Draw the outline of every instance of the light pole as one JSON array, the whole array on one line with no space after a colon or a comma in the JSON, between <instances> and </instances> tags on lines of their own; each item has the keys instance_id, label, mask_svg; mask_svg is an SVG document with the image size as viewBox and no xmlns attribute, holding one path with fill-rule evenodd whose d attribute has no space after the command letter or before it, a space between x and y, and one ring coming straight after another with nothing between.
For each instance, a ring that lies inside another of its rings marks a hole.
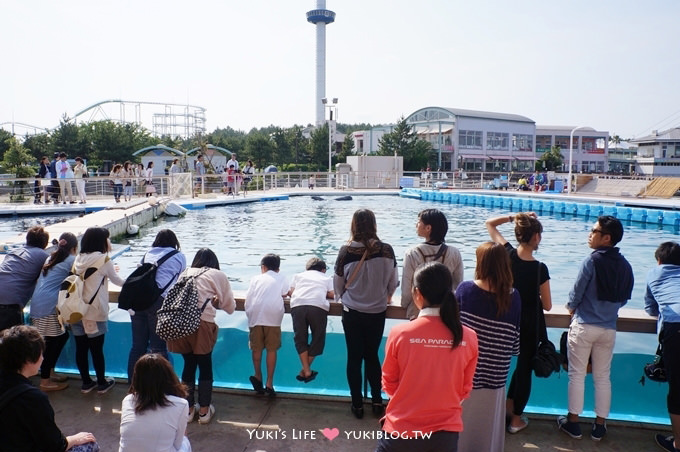
<instances>
[{"instance_id":1,"label":"light pole","mask_svg":"<svg viewBox=\"0 0 680 452\"><path fill-rule=\"evenodd\" d=\"M573 135L576 130L586 128L583 126L579 126L572 129L570 133L569 154L569 163L568 182L567 187L568 195L571 195L572 189L572 174L573 152Z\"/></svg>"},{"instance_id":2,"label":"light pole","mask_svg":"<svg viewBox=\"0 0 680 452\"><path fill-rule=\"evenodd\" d=\"M329 138L328 163L328 187L331 188L332 184L332 159L333 137L333 114L335 109L336 122L337 120L337 110L338 98L332 98L330 104L328 98L322 98L321 100L323 105L329 110L328 130Z\"/></svg>"}]
</instances>

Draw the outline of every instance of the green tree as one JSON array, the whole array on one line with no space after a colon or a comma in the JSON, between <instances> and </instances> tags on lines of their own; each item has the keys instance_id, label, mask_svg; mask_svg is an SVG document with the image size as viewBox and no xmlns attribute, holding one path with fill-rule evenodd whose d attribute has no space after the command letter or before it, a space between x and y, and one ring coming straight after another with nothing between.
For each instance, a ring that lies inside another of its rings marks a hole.
<instances>
[{"instance_id":1,"label":"green tree","mask_svg":"<svg viewBox=\"0 0 680 452\"><path fill-rule=\"evenodd\" d=\"M392 132L386 134L379 140L378 155L389 156L398 155L403 157L404 170L409 171L417 171L427 166L431 150L431 145L426 141L419 139L413 127L406 123L406 119L402 116L398 121Z\"/></svg>"},{"instance_id":2,"label":"green tree","mask_svg":"<svg viewBox=\"0 0 680 452\"><path fill-rule=\"evenodd\" d=\"M552 146L551 149L543 153L543 154L536 162L536 170L556 171L561 169L563 160L562 158L560 146Z\"/></svg>"},{"instance_id":3,"label":"green tree","mask_svg":"<svg viewBox=\"0 0 680 452\"><path fill-rule=\"evenodd\" d=\"M292 159L292 148L289 139L288 131L278 126L271 135L275 150L275 164L280 166L281 165L290 163Z\"/></svg>"},{"instance_id":4,"label":"green tree","mask_svg":"<svg viewBox=\"0 0 680 452\"><path fill-rule=\"evenodd\" d=\"M308 140L304 136L302 132L304 127L296 125L287 130L287 138L291 146L292 160L296 166L304 162L308 162L309 158L307 150L308 150Z\"/></svg>"},{"instance_id":5,"label":"green tree","mask_svg":"<svg viewBox=\"0 0 680 452\"><path fill-rule=\"evenodd\" d=\"M309 157L308 161L312 166L316 165L316 170L319 172L322 168L328 170L329 135L329 129L327 124L324 125L315 129L311 133L308 147L309 153Z\"/></svg>"},{"instance_id":6,"label":"green tree","mask_svg":"<svg viewBox=\"0 0 680 452\"><path fill-rule=\"evenodd\" d=\"M257 168L264 168L273 162L274 146L268 135L257 131L251 131L246 138L245 146L245 150L247 154L253 161Z\"/></svg>"},{"instance_id":7,"label":"green tree","mask_svg":"<svg viewBox=\"0 0 680 452\"><path fill-rule=\"evenodd\" d=\"M80 125L78 136L81 144L74 149L66 152L71 157L80 156L94 162L88 162L90 167L95 162L100 163L104 160L109 160L121 163L127 160L134 160L133 153L138 150L158 143L158 139L151 137L150 133L140 125L131 123L121 124L111 121L97 121Z\"/></svg>"},{"instance_id":8,"label":"green tree","mask_svg":"<svg viewBox=\"0 0 680 452\"><path fill-rule=\"evenodd\" d=\"M2 168L8 173L18 178L26 178L35 176L36 170L31 165L36 164L35 160L28 150L14 137L9 138L9 148L4 154L2 162Z\"/></svg>"},{"instance_id":9,"label":"green tree","mask_svg":"<svg viewBox=\"0 0 680 452\"><path fill-rule=\"evenodd\" d=\"M54 130L51 135L51 139L54 152L64 152L70 157L74 157L77 155L81 155L84 159L89 154L88 149L84 149L86 142L80 134L80 130L78 126L69 120L65 113L60 121L59 127Z\"/></svg>"},{"instance_id":10,"label":"green tree","mask_svg":"<svg viewBox=\"0 0 680 452\"><path fill-rule=\"evenodd\" d=\"M10 139L14 136L9 132L1 128L0 129L0 159L3 157L5 152L9 149L10 145Z\"/></svg>"},{"instance_id":11,"label":"green tree","mask_svg":"<svg viewBox=\"0 0 680 452\"><path fill-rule=\"evenodd\" d=\"M353 150L354 146L354 141L352 137L351 133L347 133L342 144L342 148L341 152L338 156L338 162L346 163L347 157L354 154Z\"/></svg>"},{"instance_id":12,"label":"green tree","mask_svg":"<svg viewBox=\"0 0 680 452\"><path fill-rule=\"evenodd\" d=\"M35 159L39 161L42 156L46 156L51 159L53 154L50 135L46 133L32 135L26 135L23 144Z\"/></svg>"}]
</instances>

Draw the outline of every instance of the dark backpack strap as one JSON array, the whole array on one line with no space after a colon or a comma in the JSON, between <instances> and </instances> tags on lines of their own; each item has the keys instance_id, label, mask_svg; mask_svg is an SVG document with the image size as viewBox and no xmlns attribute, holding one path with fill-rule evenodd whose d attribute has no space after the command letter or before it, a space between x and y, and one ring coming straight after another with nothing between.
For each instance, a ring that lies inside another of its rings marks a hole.
<instances>
[{"instance_id":1,"label":"dark backpack strap","mask_svg":"<svg viewBox=\"0 0 680 452\"><path fill-rule=\"evenodd\" d=\"M167 260L171 257L180 252L179 251L175 249L167 253L156 262L156 266L159 267Z\"/></svg>"},{"instance_id":2,"label":"dark backpack strap","mask_svg":"<svg viewBox=\"0 0 680 452\"><path fill-rule=\"evenodd\" d=\"M10 402L15 398L33 388L33 386L26 384L21 384L11 388L0 396L0 412Z\"/></svg>"},{"instance_id":3,"label":"dark backpack strap","mask_svg":"<svg viewBox=\"0 0 680 452\"><path fill-rule=\"evenodd\" d=\"M156 262L156 267L158 268L167 260L171 257L180 252L176 249L169 252ZM181 272L181 271L178 273L170 279L168 283L161 289L161 293L165 292L165 291L178 277Z\"/></svg>"},{"instance_id":4,"label":"dark backpack strap","mask_svg":"<svg viewBox=\"0 0 680 452\"><path fill-rule=\"evenodd\" d=\"M104 276L101 281L97 289L92 297L87 304L91 305L96 297L104 282L106 278L106 276Z\"/></svg>"},{"instance_id":5,"label":"dark backpack strap","mask_svg":"<svg viewBox=\"0 0 680 452\"><path fill-rule=\"evenodd\" d=\"M422 256L424 262L428 262L430 257L432 261L436 261L441 258L442 258L442 263L444 259L443 259L446 255L447 248L448 248L446 244L442 243L439 248L437 252L433 255L429 255L424 254L420 247L421 246L416 247L417 251L421 254L421 258Z\"/></svg>"}]
</instances>

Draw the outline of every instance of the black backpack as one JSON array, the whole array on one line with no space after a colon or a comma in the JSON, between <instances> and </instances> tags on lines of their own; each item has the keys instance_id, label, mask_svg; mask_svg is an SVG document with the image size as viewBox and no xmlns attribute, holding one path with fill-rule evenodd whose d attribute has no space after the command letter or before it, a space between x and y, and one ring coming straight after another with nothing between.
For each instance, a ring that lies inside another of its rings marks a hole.
<instances>
[{"instance_id":1,"label":"black backpack","mask_svg":"<svg viewBox=\"0 0 680 452\"><path fill-rule=\"evenodd\" d=\"M142 311L149 308L176 278L172 278L165 287L159 288L156 282L156 276L158 268L168 259L179 252L178 250L172 250L166 254L155 263L151 263L145 262L129 275L122 287L118 299L118 307L126 310L131 309L135 311Z\"/></svg>"}]
</instances>

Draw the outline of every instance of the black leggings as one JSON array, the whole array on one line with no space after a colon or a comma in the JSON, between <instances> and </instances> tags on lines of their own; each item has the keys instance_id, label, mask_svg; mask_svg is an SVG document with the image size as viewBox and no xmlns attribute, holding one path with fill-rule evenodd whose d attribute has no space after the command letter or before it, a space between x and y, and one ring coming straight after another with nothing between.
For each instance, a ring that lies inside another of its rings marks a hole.
<instances>
[{"instance_id":1,"label":"black leggings","mask_svg":"<svg viewBox=\"0 0 680 452\"><path fill-rule=\"evenodd\" d=\"M187 387L187 399L190 409L194 406L195 401L194 397L197 367L199 372L198 389L198 402L201 407L206 407L210 405L211 401L213 377L212 360L212 352L207 354L199 355L190 353L182 355L184 359L184 366L182 374L182 381Z\"/></svg>"},{"instance_id":2,"label":"black leggings","mask_svg":"<svg viewBox=\"0 0 680 452\"><path fill-rule=\"evenodd\" d=\"M364 313L350 309L349 311L343 310L342 321L347 348L347 365L346 370L353 406L358 407L363 404L362 383L362 363L365 363L366 378L370 385L372 402L377 403L382 402L381 391L381 369L378 352L382 340L386 316L386 312L374 314Z\"/></svg>"},{"instance_id":3,"label":"black leggings","mask_svg":"<svg viewBox=\"0 0 680 452\"><path fill-rule=\"evenodd\" d=\"M46 346L43 355L44 359L40 371L41 379L50 379L51 369L54 368L62 350L67 341L69 336L68 332L64 332L63 334L55 337L46 337L44 338Z\"/></svg>"},{"instance_id":4,"label":"black leggings","mask_svg":"<svg viewBox=\"0 0 680 452\"><path fill-rule=\"evenodd\" d=\"M106 384L105 373L105 361L103 349L104 345L104 334L91 338L86 335L80 336L75 336L76 346L76 363L81 376L82 382L88 384L92 382L89 372L88 352L91 354L97 380L97 384L102 385Z\"/></svg>"},{"instance_id":5,"label":"black leggings","mask_svg":"<svg viewBox=\"0 0 680 452\"><path fill-rule=\"evenodd\" d=\"M507 392L507 398L513 400L514 409L513 414L518 416L522 415L530 397L532 382L532 376L533 370L532 365L533 357L535 356L537 347L536 331L534 327L533 331L528 329L523 336L520 332L520 353L517 360L516 367L512 375L510 383Z\"/></svg>"}]
</instances>

